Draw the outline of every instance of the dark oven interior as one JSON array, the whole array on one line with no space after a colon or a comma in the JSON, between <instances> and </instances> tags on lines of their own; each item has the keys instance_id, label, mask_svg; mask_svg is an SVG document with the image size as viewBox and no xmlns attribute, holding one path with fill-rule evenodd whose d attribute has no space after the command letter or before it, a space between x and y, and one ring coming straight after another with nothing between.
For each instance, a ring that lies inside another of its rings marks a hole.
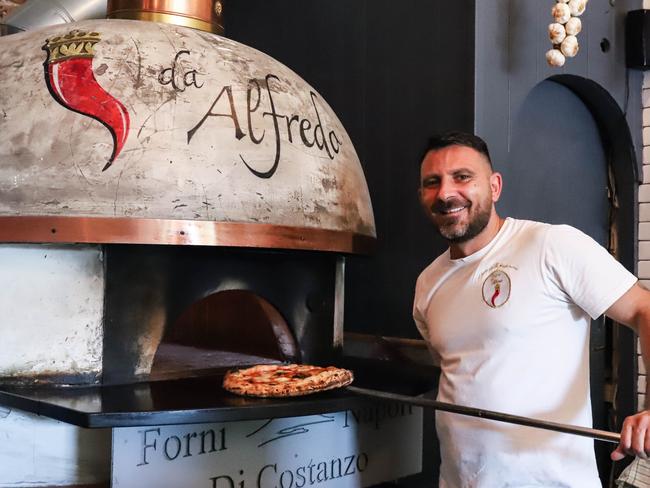
<instances>
[{"instance_id":1,"label":"dark oven interior","mask_svg":"<svg viewBox=\"0 0 650 488\"><path fill-rule=\"evenodd\" d=\"M104 310L104 342L102 383L107 384L208 375L222 372L227 368L265 362L305 362L318 364L335 361L341 355L341 348L335 344L336 275L343 258L331 253L282 251L184 246L136 246L106 245L105 249L106 291Z\"/></svg>"}]
</instances>

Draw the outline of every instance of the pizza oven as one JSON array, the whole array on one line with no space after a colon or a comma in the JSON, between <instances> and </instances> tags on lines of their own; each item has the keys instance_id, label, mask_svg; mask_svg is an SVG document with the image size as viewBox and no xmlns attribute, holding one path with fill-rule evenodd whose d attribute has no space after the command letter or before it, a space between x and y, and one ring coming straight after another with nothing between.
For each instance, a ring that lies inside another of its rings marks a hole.
<instances>
[{"instance_id":1,"label":"pizza oven","mask_svg":"<svg viewBox=\"0 0 650 488\"><path fill-rule=\"evenodd\" d=\"M173 451L175 439L201 437L219 422L223 445L245 427L253 433L282 418L292 436L313 431L319 440L277 455L278 463L298 462L301 451L331 452L333 467L346 439L359 476L370 458L353 433L362 428L374 464L362 478L365 486L422 471L422 412L410 407L378 406L346 390L289 399L242 398L222 390L221 383L227 369L262 363L296 362L351 367L359 383L372 387L391 385L406 393L422 392L431 382L430 370L417 372L406 386L402 364L363 358L343 358L345 258L372 252L376 241L375 220L361 163L346 130L322 96L289 68L261 52L224 37L221 1L107 1L108 18L50 25L40 17L70 19L52 12L68 2L28 2L14 16L14 33L0 38L0 282L2 286L0 328L8 354L0 354L0 421L9 418L13 449L0 453L0 459L17 458L8 475L11 482L30 482L32 470L45 470L39 482L48 486L81 485L105 486L108 478L122 486L151 486L128 471L147 464L156 449L147 436L167 432L157 445L163 452L162 469L181 456ZM212 466L175 468L170 476L153 472L160 486L188 486L188 477L175 484L173 477L205 472L217 487L246 475L290 476L258 463L250 454L263 452L244 435L228 466L253 465L218 477ZM303 416L316 416L315 425L337 421L340 428L326 450L316 427L300 428ZM127 436L136 427L135 444L144 442L143 452L124 460L122 436ZM399 438L407 448L398 463L385 440ZM53 444L73 452L53 461L47 450ZM35 465L23 468L22 452L30 451ZM78 2L82 11L92 2Z\"/></svg>"},{"instance_id":2,"label":"pizza oven","mask_svg":"<svg viewBox=\"0 0 650 488\"><path fill-rule=\"evenodd\" d=\"M0 360L0 379L3 383L114 384L205 375L230 366L270 361L332 362L341 351L344 255L370 251L376 234L367 185L352 143L333 111L316 91L285 66L258 51L214 34L223 31L220 2L188 2L188 11L170 12L171 2L160 2L155 13L148 2L110 1L107 20L89 20L1 37L3 72L0 82L0 162L0 237L8 295L2 298L10 311L0 324L18 354ZM124 19L165 19L172 25Z\"/></svg>"}]
</instances>

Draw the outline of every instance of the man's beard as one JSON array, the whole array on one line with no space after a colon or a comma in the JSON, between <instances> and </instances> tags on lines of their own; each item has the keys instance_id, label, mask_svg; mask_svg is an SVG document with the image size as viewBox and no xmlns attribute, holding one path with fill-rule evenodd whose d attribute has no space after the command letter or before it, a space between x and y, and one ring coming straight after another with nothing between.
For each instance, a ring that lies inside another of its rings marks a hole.
<instances>
[{"instance_id":1,"label":"man's beard","mask_svg":"<svg viewBox=\"0 0 650 488\"><path fill-rule=\"evenodd\" d=\"M481 233L486 227L489 222L492 211L491 200L485 205L471 203L467 209L468 213L468 219L467 223L460 225L456 222L446 225L436 224L436 228L442 237L451 244L456 244L466 242L472 239ZM466 202L455 199L442 202L438 202L432 206L432 211L436 213L465 205L470 202ZM471 210L476 207L475 211L472 215Z\"/></svg>"}]
</instances>

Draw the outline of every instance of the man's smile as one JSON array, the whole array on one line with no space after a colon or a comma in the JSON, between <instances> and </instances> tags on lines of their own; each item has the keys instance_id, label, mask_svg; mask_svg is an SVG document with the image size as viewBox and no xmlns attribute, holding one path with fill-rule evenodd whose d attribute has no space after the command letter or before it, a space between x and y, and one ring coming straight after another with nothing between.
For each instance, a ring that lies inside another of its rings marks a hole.
<instances>
[{"instance_id":1,"label":"man's smile","mask_svg":"<svg viewBox=\"0 0 650 488\"><path fill-rule=\"evenodd\" d=\"M449 216L455 215L470 207L472 203L461 203L457 202L443 203L439 202L431 205L431 210L434 215Z\"/></svg>"},{"instance_id":2,"label":"man's smile","mask_svg":"<svg viewBox=\"0 0 650 488\"><path fill-rule=\"evenodd\" d=\"M440 210L438 213L445 215L454 214L459 212L468 207L464 206L462 207L457 207L449 209L444 210Z\"/></svg>"}]
</instances>

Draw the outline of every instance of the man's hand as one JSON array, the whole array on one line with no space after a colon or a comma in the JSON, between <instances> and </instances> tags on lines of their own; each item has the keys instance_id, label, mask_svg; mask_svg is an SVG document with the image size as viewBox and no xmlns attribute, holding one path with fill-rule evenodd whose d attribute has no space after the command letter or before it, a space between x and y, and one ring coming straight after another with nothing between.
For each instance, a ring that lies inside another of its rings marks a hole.
<instances>
[{"instance_id":1,"label":"man's hand","mask_svg":"<svg viewBox=\"0 0 650 488\"><path fill-rule=\"evenodd\" d=\"M642 459L650 459L650 410L645 410L628 417L624 420L621 432L621 439L620 443L610 456L613 461L617 461L622 459L627 455L636 456Z\"/></svg>"}]
</instances>

